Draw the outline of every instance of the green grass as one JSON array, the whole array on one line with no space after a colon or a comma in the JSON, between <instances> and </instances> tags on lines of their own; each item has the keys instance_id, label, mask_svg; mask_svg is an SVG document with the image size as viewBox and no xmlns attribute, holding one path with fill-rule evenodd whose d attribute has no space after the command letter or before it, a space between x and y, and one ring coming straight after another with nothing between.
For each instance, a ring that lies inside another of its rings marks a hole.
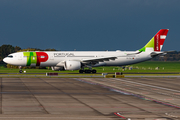
<instances>
[{"instance_id":1,"label":"green grass","mask_svg":"<svg viewBox=\"0 0 180 120\"><path fill-rule=\"evenodd\" d=\"M122 71L122 68L120 67L115 66L111 67L97 67L93 69L96 69L98 73L111 73L115 72L132 73L147 73L162 72L169 73L180 72L180 62L160 62L150 61L146 61L148 62L144 62L136 64L125 66L127 67L125 71ZM67 73L78 73L78 70L72 71L54 71L46 69L23 69L23 71L26 71L28 73L43 73L50 72ZM19 69L16 69L4 68L4 66L0 66L0 73L18 73L19 71ZM132 67L134 69L130 70L128 69L128 67ZM159 70L155 70L156 67L159 67Z\"/></svg>"},{"instance_id":2,"label":"green grass","mask_svg":"<svg viewBox=\"0 0 180 120\"><path fill-rule=\"evenodd\" d=\"M180 62L161 62L157 61L159 62L151 61L146 61L148 62L144 62L132 65L130 65L134 67L132 68L140 68L138 69L129 70L128 72L169 72L171 73L176 72L180 72ZM159 67L159 68L158 70L154 69L156 68Z\"/></svg>"},{"instance_id":3,"label":"green grass","mask_svg":"<svg viewBox=\"0 0 180 120\"><path fill-rule=\"evenodd\" d=\"M157 61L159 62L153 61L147 61L145 62L144 62L136 64L126 66L125 71L123 71L121 67L115 67L117 66L111 67L100 67L96 68L98 72L109 72L107 73L116 72L131 73L162 73L160 72L167 73L175 73L180 72L180 62L161 62ZM131 70L129 70L129 66L130 67L134 68ZM158 70L154 69L156 68L159 67L159 69Z\"/></svg>"}]
</instances>

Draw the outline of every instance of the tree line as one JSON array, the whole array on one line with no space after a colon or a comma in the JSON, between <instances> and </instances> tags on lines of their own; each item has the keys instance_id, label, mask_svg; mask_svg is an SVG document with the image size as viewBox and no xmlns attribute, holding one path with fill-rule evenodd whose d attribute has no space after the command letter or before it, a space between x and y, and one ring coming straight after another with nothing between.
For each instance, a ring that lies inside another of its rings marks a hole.
<instances>
[{"instance_id":1,"label":"tree line","mask_svg":"<svg viewBox=\"0 0 180 120\"><path fill-rule=\"evenodd\" d=\"M153 61L180 61L180 51L173 51L175 52L170 52L165 55L162 55L161 57L161 55L156 57L150 60Z\"/></svg>"}]
</instances>

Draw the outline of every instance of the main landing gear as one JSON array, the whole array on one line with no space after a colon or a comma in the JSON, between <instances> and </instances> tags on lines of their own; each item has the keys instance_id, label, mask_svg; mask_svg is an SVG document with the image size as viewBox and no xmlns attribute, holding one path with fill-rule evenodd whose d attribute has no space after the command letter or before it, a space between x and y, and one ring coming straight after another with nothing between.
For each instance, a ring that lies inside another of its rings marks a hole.
<instances>
[{"instance_id":1,"label":"main landing gear","mask_svg":"<svg viewBox=\"0 0 180 120\"><path fill-rule=\"evenodd\" d=\"M81 69L80 71L79 69L79 73L95 73L98 72L94 69L90 70L90 69L85 70Z\"/></svg>"}]
</instances>

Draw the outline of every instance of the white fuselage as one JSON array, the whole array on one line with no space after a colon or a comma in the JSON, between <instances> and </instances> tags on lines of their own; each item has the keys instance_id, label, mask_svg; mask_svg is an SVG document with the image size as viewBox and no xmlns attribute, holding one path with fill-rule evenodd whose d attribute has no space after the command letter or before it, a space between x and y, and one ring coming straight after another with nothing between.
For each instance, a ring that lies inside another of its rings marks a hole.
<instances>
[{"instance_id":1,"label":"white fuselage","mask_svg":"<svg viewBox=\"0 0 180 120\"><path fill-rule=\"evenodd\" d=\"M122 66L137 63L148 60L152 58L150 54L153 52L151 51L150 51L138 53L138 51L90 51L92 52L84 51L61 51L42 51L48 55L48 59L44 62L40 62L40 64L36 64L37 60L36 60L38 57L43 59L47 56L41 55L37 57L37 56L32 55L30 56L24 54L24 52L19 52L10 54L9 57L4 58L3 61L7 63L12 65L23 66L62 66L61 62L66 61L80 61L82 62L84 60L100 58L112 57L116 57L116 59L114 60L105 61L101 62L101 61L93 65L92 67L103 66ZM34 51L37 52L42 52L40 51ZM28 59L32 59L30 60L28 62ZM27 63L30 62L32 63ZM34 63L33 61L34 59Z\"/></svg>"}]
</instances>

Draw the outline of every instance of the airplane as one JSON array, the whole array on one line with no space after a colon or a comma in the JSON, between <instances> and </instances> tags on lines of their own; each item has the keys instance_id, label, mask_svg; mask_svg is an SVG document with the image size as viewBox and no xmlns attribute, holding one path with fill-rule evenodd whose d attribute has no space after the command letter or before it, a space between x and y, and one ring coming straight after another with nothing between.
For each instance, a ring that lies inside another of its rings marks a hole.
<instances>
[{"instance_id":1,"label":"airplane","mask_svg":"<svg viewBox=\"0 0 180 120\"><path fill-rule=\"evenodd\" d=\"M113 51L34 51L18 52L10 54L2 60L5 62L5 63L18 66L30 66L34 67L37 66L48 67L48 66L52 68L52 70L58 71L63 70L79 70L79 73L94 73L98 72L94 69L92 69L92 67L105 66L123 66L138 63L149 60L159 55L163 55L167 54L167 51L161 51L169 29L160 29L146 45L142 48L138 50L134 51L119 51L121 50ZM22 73L22 71L20 68L19 72ZM90 68L88 69L83 69L85 68Z\"/></svg>"}]
</instances>

